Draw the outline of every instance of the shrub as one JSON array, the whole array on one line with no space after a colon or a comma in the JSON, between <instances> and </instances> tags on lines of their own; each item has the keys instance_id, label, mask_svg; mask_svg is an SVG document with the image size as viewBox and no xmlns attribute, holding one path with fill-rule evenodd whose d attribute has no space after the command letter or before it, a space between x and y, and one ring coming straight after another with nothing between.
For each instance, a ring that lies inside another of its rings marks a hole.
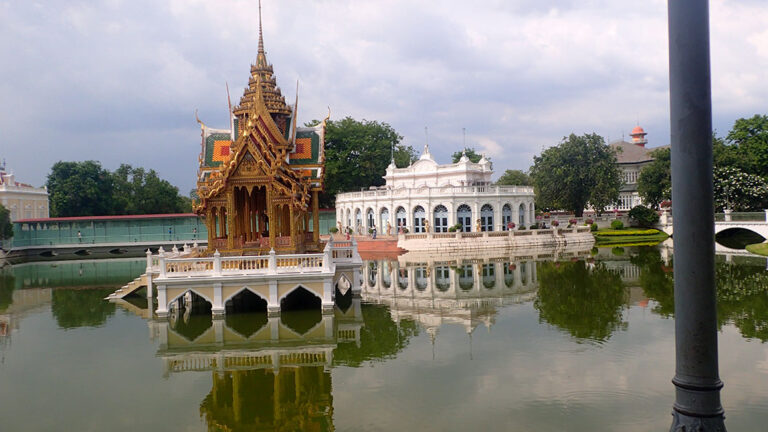
<instances>
[{"instance_id":1,"label":"shrub","mask_svg":"<svg viewBox=\"0 0 768 432\"><path fill-rule=\"evenodd\" d=\"M592 225L594 222L594 220L590 218L589 218L585 220L585 225Z\"/></svg>"},{"instance_id":2,"label":"shrub","mask_svg":"<svg viewBox=\"0 0 768 432\"><path fill-rule=\"evenodd\" d=\"M592 223L590 226L590 231L592 232L596 232L598 229L598 225L596 223Z\"/></svg>"},{"instance_id":3,"label":"shrub","mask_svg":"<svg viewBox=\"0 0 768 432\"><path fill-rule=\"evenodd\" d=\"M338 232L338 228L336 227L330 227L329 230L330 233L335 234Z\"/></svg>"},{"instance_id":4,"label":"shrub","mask_svg":"<svg viewBox=\"0 0 768 432\"><path fill-rule=\"evenodd\" d=\"M409 229L405 227L402 228L402 229L405 234L409 233Z\"/></svg>"},{"instance_id":5,"label":"shrub","mask_svg":"<svg viewBox=\"0 0 768 432\"><path fill-rule=\"evenodd\" d=\"M634 207L630 210L628 214L631 220L636 224L641 227L651 228L659 219L659 215L651 208L640 205Z\"/></svg>"},{"instance_id":6,"label":"shrub","mask_svg":"<svg viewBox=\"0 0 768 432\"><path fill-rule=\"evenodd\" d=\"M525 230L527 228L523 225L522 225L517 229L521 230Z\"/></svg>"},{"instance_id":7,"label":"shrub","mask_svg":"<svg viewBox=\"0 0 768 432\"><path fill-rule=\"evenodd\" d=\"M576 218L573 218L569 219L569 224L572 225L576 225L577 223L578 222Z\"/></svg>"},{"instance_id":8,"label":"shrub","mask_svg":"<svg viewBox=\"0 0 768 432\"><path fill-rule=\"evenodd\" d=\"M593 247L590 251L590 254L593 256L597 255L599 253L599 249L597 247Z\"/></svg>"},{"instance_id":9,"label":"shrub","mask_svg":"<svg viewBox=\"0 0 768 432\"><path fill-rule=\"evenodd\" d=\"M559 226L559 221L557 220L553 220L551 223L552 226L555 227Z\"/></svg>"},{"instance_id":10,"label":"shrub","mask_svg":"<svg viewBox=\"0 0 768 432\"><path fill-rule=\"evenodd\" d=\"M623 229L624 225L622 221L617 219L611 222L611 228L615 230L619 230Z\"/></svg>"},{"instance_id":11,"label":"shrub","mask_svg":"<svg viewBox=\"0 0 768 432\"><path fill-rule=\"evenodd\" d=\"M354 231L351 227L347 227L347 231L346 229L347 234L353 234L354 232Z\"/></svg>"},{"instance_id":12,"label":"shrub","mask_svg":"<svg viewBox=\"0 0 768 432\"><path fill-rule=\"evenodd\" d=\"M451 232L456 232L457 230L455 226L452 226L448 228L448 231Z\"/></svg>"},{"instance_id":13,"label":"shrub","mask_svg":"<svg viewBox=\"0 0 768 432\"><path fill-rule=\"evenodd\" d=\"M616 256L620 256L624 255L625 251L623 247L613 247L612 250L612 254Z\"/></svg>"},{"instance_id":14,"label":"shrub","mask_svg":"<svg viewBox=\"0 0 768 432\"><path fill-rule=\"evenodd\" d=\"M529 228L532 229L537 229L539 228L539 224L537 223L532 224Z\"/></svg>"},{"instance_id":15,"label":"shrub","mask_svg":"<svg viewBox=\"0 0 768 432\"><path fill-rule=\"evenodd\" d=\"M368 230L368 234L373 234L373 228L369 228Z\"/></svg>"}]
</instances>

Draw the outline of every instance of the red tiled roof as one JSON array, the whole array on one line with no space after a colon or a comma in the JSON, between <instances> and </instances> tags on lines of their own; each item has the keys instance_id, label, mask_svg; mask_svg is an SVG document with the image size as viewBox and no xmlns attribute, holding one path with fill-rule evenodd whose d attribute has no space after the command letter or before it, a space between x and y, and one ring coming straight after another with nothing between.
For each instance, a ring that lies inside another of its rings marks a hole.
<instances>
[{"instance_id":1,"label":"red tiled roof","mask_svg":"<svg viewBox=\"0 0 768 432\"><path fill-rule=\"evenodd\" d=\"M93 216L64 217L44 218L20 219L13 222L17 223L33 223L56 222L76 221L93 220L130 220L143 219L166 218L199 217L197 214L191 213L176 213L174 214L156 214L134 215Z\"/></svg>"}]
</instances>

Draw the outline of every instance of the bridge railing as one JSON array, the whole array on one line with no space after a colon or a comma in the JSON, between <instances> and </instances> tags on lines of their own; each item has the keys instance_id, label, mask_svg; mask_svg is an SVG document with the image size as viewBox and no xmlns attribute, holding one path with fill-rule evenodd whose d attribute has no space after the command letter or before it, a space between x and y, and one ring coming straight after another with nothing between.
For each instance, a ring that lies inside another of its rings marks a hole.
<instances>
[{"instance_id":1,"label":"bridge railing","mask_svg":"<svg viewBox=\"0 0 768 432\"><path fill-rule=\"evenodd\" d=\"M768 221L767 217L766 212L737 212L715 213L715 222L764 222Z\"/></svg>"}]
</instances>

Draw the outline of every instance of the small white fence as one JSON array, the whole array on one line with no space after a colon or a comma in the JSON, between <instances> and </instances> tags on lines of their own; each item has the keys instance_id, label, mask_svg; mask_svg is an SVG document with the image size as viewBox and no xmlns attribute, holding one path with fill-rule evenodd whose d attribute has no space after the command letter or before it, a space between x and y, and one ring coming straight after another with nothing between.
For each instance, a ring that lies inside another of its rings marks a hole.
<instances>
[{"instance_id":1,"label":"small white fence","mask_svg":"<svg viewBox=\"0 0 768 432\"><path fill-rule=\"evenodd\" d=\"M329 242L322 253L308 254L295 254L277 255L273 250L266 255L224 257L217 251L210 257L180 257L182 253L175 248L172 252L167 253L161 249L156 256L147 251L147 262L148 270L162 278L184 278L189 277L212 276L257 275L320 273L334 272L337 263L351 263L360 257L356 253L356 240L341 242ZM185 246L184 251L191 251Z\"/></svg>"}]
</instances>

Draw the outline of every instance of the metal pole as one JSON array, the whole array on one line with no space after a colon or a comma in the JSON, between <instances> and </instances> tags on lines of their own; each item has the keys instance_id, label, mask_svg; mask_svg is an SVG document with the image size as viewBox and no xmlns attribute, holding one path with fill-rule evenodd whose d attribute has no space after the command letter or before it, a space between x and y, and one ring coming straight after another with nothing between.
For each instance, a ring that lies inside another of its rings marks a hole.
<instances>
[{"instance_id":1,"label":"metal pole","mask_svg":"<svg viewBox=\"0 0 768 432\"><path fill-rule=\"evenodd\" d=\"M676 394L671 431L725 431L724 414L720 399L721 383L718 372L718 363L714 266L714 220L710 64L709 51L708 0L670 0L668 4L669 36L671 144L673 216L675 251L674 279L676 355L676 374L672 381L676 388Z\"/></svg>"}]
</instances>

